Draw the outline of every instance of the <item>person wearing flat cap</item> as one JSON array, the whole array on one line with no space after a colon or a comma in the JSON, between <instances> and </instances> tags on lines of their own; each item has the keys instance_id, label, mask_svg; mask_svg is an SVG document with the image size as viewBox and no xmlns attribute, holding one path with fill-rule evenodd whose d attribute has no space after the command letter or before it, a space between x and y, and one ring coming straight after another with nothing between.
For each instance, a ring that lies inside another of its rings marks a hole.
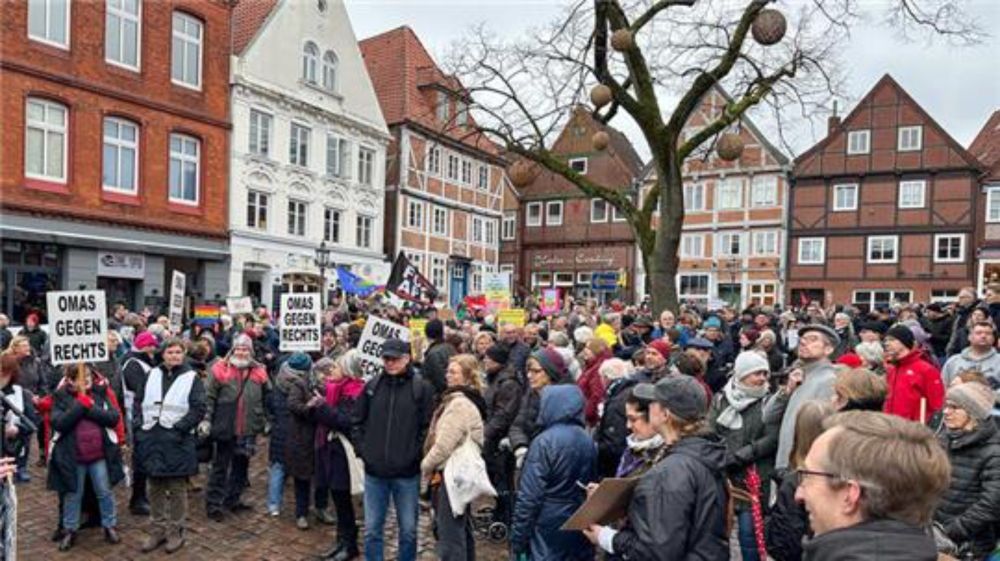
<instances>
[{"instance_id":1,"label":"person wearing flat cap","mask_svg":"<svg viewBox=\"0 0 1000 561\"><path fill-rule=\"evenodd\" d=\"M395 506L399 531L398 558L402 561L414 561L416 557L420 483L420 464L425 440L434 408L434 388L417 373L412 366L409 343L391 337L383 343L381 350L383 366L379 374L370 380L358 400L354 420L355 438L365 469L364 511L365 515L364 548L367 559L383 559L384 539L384 525L390 498Z\"/></svg>"},{"instance_id":2,"label":"person wearing flat cap","mask_svg":"<svg viewBox=\"0 0 1000 561\"><path fill-rule=\"evenodd\" d=\"M883 411L909 420L925 423L943 406L945 390L939 370L925 359L910 328L902 324L896 324L889 329L884 342L888 391Z\"/></svg>"},{"instance_id":3,"label":"person wearing flat cap","mask_svg":"<svg viewBox=\"0 0 1000 561\"><path fill-rule=\"evenodd\" d=\"M671 376L652 384L639 384L632 390L634 396L649 401L649 421L664 441L666 451L664 458L640 477L628 506L628 526L620 530L595 524L583 532L588 539L607 553L623 559L668 560L696 558L705 559L728 559L729 550L726 522L727 499L725 474L726 448L719 437L708 428L706 417L708 408L703 388L695 379L685 376Z\"/></svg>"},{"instance_id":4,"label":"person wearing flat cap","mask_svg":"<svg viewBox=\"0 0 1000 561\"><path fill-rule=\"evenodd\" d=\"M789 372L788 383L781 389L790 397L779 429L779 442L775 462L775 469L787 469L795 432L795 420L801 405L810 400L830 401L834 395L835 369L829 358L840 344L840 338L834 329L826 325L817 323L804 326L798 332L798 343L796 351L801 367Z\"/></svg>"}]
</instances>

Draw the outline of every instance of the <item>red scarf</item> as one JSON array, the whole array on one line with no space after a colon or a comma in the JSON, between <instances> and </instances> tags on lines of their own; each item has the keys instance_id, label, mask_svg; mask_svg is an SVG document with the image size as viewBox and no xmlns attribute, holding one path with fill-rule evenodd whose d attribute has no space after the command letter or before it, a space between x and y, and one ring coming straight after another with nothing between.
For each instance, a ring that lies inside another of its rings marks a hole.
<instances>
[{"instance_id":1,"label":"red scarf","mask_svg":"<svg viewBox=\"0 0 1000 561\"><path fill-rule=\"evenodd\" d=\"M326 386L325 397L326 403L332 407L336 407L342 398L355 399L360 396L364 388L364 382L360 379L346 376L334 381L327 381Z\"/></svg>"}]
</instances>

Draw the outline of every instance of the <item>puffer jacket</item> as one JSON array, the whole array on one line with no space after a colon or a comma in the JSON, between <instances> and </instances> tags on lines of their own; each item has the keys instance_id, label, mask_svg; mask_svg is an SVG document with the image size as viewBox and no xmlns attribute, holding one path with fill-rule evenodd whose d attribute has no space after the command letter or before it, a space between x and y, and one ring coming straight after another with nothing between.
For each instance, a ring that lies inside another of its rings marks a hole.
<instances>
[{"instance_id":1,"label":"puffer jacket","mask_svg":"<svg viewBox=\"0 0 1000 561\"><path fill-rule=\"evenodd\" d=\"M145 390L145 383L137 388L133 408L133 426L135 437L135 456L138 468L142 473L154 477L184 477L196 474L198 467L198 459L196 451L197 437L194 430L205 414L205 390L202 381L196 376L193 381L188 397L188 411L170 430L158 424L147 430L142 429L143 418L142 406ZM186 362L167 370L165 366L160 366L164 371L162 389L164 395L181 374L192 369Z\"/></svg>"},{"instance_id":2,"label":"puffer jacket","mask_svg":"<svg viewBox=\"0 0 1000 561\"><path fill-rule=\"evenodd\" d=\"M639 382L631 377L624 377L611 382L608 386L602 414L594 436L598 449L598 472L601 477L612 477L616 472L621 458L626 449L626 438L628 434L626 416L626 401L631 389Z\"/></svg>"},{"instance_id":3,"label":"puffer jacket","mask_svg":"<svg viewBox=\"0 0 1000 561\"><path fill-rule=\"evenodd\" d=\"M484 454L488 457L497 453L500 440L507 437L509 431L518 414L522 395L522 387L513 365L508 364L501 371L487 375L487 387L484 395L487 411L486 422L484 428Z\"/></svg>"},{"instance_id":4,"label":"puffer jacket","mask_svg":"<svg viewBox=\"0 0 1000 561\"><path fill-rule=\"evenodd\" d=\"M615 554L627 559L663 561L700 560L724 561L729 559L728 538L726 534L726 517L727 499L724 470L725 460L725 446L717 435L709 433L684 437L669 447L663 459L639 479L628 508L628 526L614 535L613 546Z\"/></svg>"},{"instance_id":5,"label":"puffer jacket","mask_svg":"<svg viewBox=\"0 0 1000 561\"><path fill-rule=\"evenodd\" d=\"M920 421L921 399L926 397L926 405L924 423L943 407L945 392L940 373L933 365L922 359L920 353L914 351L906 355L897 363L887 365L887 378L888 392L883 409L885 413L893 414L912 421Z\"/></svg>"},{"instance_id":6,"label":"puffer jacket","mask_svg":"<svg viewBox=\"0 0 1000 561\"><path fill-rule=\"evenodd\" d=\"M900 521L887 519L877 519L830 531L806 542L803 547L803 558L807 561L936 561L938 557L934 540L921 528Z\"/></svg>"},{"instance_id":7,"label":"puffer jacket","mask_svg":"<svg viewBox=\"0 0 1000 561\"><path fill-rule=\"evenodd\" d=\"M61 493L77 492L76 428L82 419L87 419L99 426L101 430L104 455L103 459L106 463L110 483L113 487L124 478L124 474L120 449L120 435L115 429L120 423L120 412L110 397L108 386L94 384L89 393L93 404L86 409L78 400L76 394L71 394L66 387L61 388L53 394L53 406L51 414L51 423L55 432L48 468L47 481L48 489Z\"/></svg>"},{"instance_id":8,"label":"puffer jacket","mask_svg":"<svg viewBox=\"0 0 1000 561\"><path fill-rule=\"evenodd\" d=\"M538 424L544 430L531 442L522 471L513 516L511 547L515 556L526 552L533 561L557 561L590 560L594 558L593 548L581 533L560 531L560 527L585 500L585 492L577 486L577 482L585 484L594 480L596 456L594 444L583 428L584 399L578 388L570 385L557 385L542 388Z\"/></svg>"},{"instance_id":9,"label":"puffer jacket","mask_svg":"<svg viewBox=\"0 0 1000 561\"><path fill-rule=\"evenodd\" d=\"M585 420L589 427L595 426L600 421L599 408L605 397L605 387L599 371L604 362L612 357L612 351L608 350L590 360L577 382L586 400L585 413Z\"/></svg>"},{"instance_id":10,"label":"puffer jacket","mask_svg":"<svg viewBox=\"0 0 1000 561\"><path fill-rule=\"evenodd\" d=\"M218 440L230 440L238 436L253 436L263 433L266 420L265 406L266 394L271 385L264 366L258 363L252 363L248 368L240 369L232 365L228 359L217 360L210 368L206 386L207 406L206 419L212 423L212 437ZM221 426L222 422L230 425L231 421L235 421L235 426ZM236 409L231 415L229 409ZM237 395L241 398L237 404Z\"/></svg>"},{"instance_id":11,"label":"puffer jacket","mask_svg":"<svg viewBox=\"0 0 1000 561\"><path fill-rule=\"evenodd\" d=\"M471 388L448 388L442 395L442 400L433 417L424 447L424 454L421 464L421 473L428 474L443 469L446 462L460 445L469 437L481 450L484 440L483 416L485 411L485 401Z\"/></svg>"},{"instance_id":12,"label":"puffer jacket","mask_svg":"<svg viewBox=\"0 0 1000 561\"><path fill-rule=\"evenodd\" d=\"M752 465L756 466L761 482L769 482L773 471L780 427L788 397L784 392L768 395L756 401L740 413L743 422L741 428L734 430L717 423L718 418L730 405L724 390L715 396L708 416L710 427L723 438L727 447L727 471L734 485L746 490L745 478L747 468ZM762 500L766 504L766 495Z\"/></svg>"},{"instance_id":13,"label":"puffer jacket","mask_svg":"<svg viewBox=\"0 0 1000 561\"><path fill-rule=\"evenodd\" d=\"M940 441L948 453L952 468L951 484L943 496L934 515L935 520L943 525L946 534L958 544L970 543L977 559L983 558L995 548L1000 520L1000 432L992 419L981 423L972 432L960 432L944 431L940 436Z\"/></svg>"}]
</instances>

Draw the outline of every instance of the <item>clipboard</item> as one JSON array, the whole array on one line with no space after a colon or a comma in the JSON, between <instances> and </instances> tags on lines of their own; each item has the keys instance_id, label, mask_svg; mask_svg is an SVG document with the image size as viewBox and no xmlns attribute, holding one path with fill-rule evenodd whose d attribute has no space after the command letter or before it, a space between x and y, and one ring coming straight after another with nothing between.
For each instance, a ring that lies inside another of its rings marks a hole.
<instances>
[{"instance_id":1,"label":"clipboard","mask_svg":"<svg viewBox=\"0 0 1000 561\"><path fill-rule=\"evenodd\" d=\"M580 531L588 528L592 524L608 524L617 520L625 515L635 487L639 481L639 476L629 478L607 478L601 481L594 493L584 502L562 526L560 530Z\"/></svg>"}]
</instances>

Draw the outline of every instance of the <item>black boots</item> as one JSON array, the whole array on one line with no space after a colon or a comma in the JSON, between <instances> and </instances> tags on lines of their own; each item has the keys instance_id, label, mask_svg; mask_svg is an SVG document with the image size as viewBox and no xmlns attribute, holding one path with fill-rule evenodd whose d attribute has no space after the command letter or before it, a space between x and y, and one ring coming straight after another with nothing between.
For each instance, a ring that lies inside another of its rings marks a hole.
<instances>
[{"instance_id":1,"label":"black boots","mask_svg":"<svg viewBox=\"0 0 1000 561\"><path fill-rule=\"evenodd\" d=\"M65 531L63 536L59 543L58 549L63 552L68 551L72 548L75 542L75 537L76 533L71 531Z\"/></svg>"},{"instance_id":2,"label":"black boots","mask_svg":"<svg viewBox=\"0 0 1000 561\"><path fill-rule=\"evenodd\" d=\"M336 546L323 554L322 558L329 561L350 561L359 557L359 551L355 540L346 540L338 539Z\"/></svg>"}]
</instances>

